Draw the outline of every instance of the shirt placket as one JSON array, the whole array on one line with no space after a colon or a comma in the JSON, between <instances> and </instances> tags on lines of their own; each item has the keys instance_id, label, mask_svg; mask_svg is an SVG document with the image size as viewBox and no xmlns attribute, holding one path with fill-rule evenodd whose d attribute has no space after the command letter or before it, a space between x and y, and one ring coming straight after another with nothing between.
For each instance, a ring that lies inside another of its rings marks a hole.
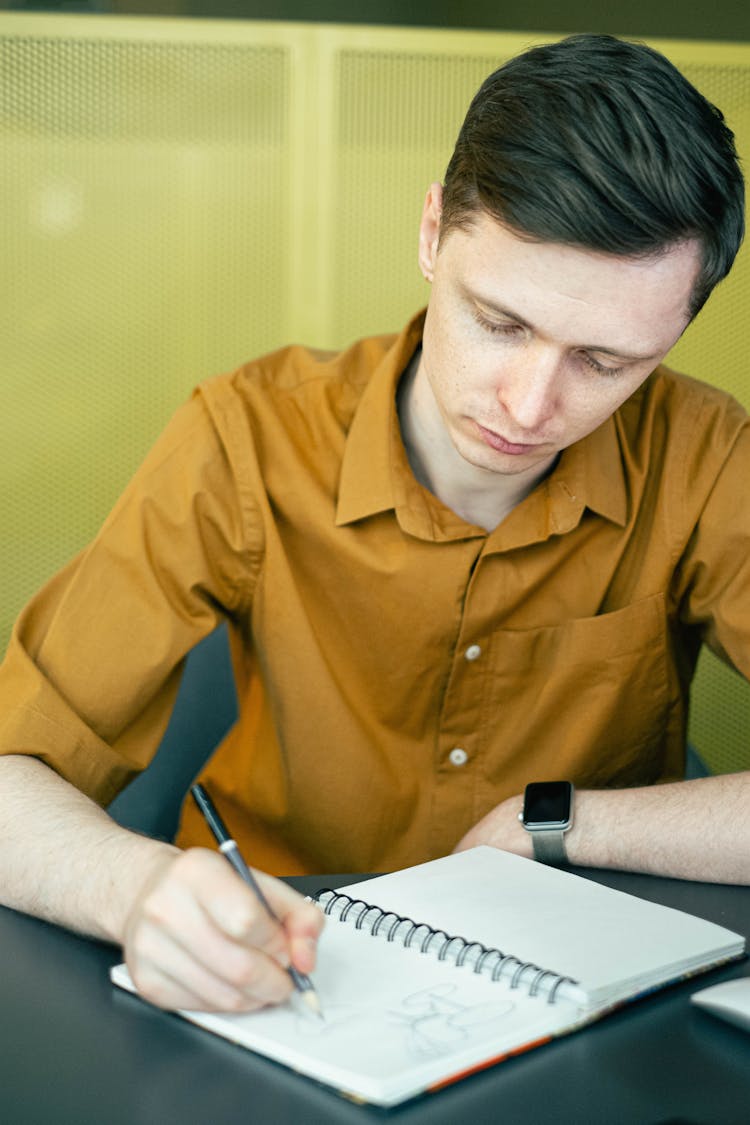
<instances>
[{"instance_id":1,"label":"shirt placket","mask_svg":"<svg viewBox=\"0 0 750 1125\"><path fill-rule=\"evenodd\" d=\"M486 738L486 722L487 694L490 689L489 641L481 591L484 555L482 554L466 584L456 641L440 712L435 749L433 803L430 827L431 853L436 856L451 851L457 842L455 825L464 825L467 830L474 821Z\"/></svg>"}]
</instances>

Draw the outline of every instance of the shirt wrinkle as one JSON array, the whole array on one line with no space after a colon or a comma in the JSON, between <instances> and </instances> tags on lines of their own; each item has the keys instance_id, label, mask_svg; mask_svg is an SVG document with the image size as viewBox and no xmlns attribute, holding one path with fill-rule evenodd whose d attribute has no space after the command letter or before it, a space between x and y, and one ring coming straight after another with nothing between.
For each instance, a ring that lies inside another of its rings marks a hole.
<instances>
[{"instance_id":1,"label":"shirt wrinkle","mask_svg":"<svg viewBox=\"0 0 750 1125\"><path fill-rule=\"evenodd\" d=\"M232 582L236 597L231 609L238 614L252 605L252 595L262 567L263 555L263 523L258 517L258 505L255 491L251 483L253 476L250 454L250 447L245 433L236 433L237 423L235 416L236 403L230 402L225 409L223 392L226 383L221 378L207 381L197 388L195 393L202 402L230 462L236 468L232 476L232 484L238 497L242 531L242 553L246 562Z\"/></svg>"}]
</instances>

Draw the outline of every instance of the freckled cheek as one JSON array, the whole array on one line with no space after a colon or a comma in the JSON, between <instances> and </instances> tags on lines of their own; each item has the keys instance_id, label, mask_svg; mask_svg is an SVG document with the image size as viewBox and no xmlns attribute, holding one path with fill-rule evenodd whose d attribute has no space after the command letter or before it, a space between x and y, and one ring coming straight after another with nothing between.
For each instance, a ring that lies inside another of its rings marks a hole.
<instances>
[{"instance_id":1,"label":"freckled cheek","mask_svg":"<svg viewBox=\"0 0 750 1125\"><path fill-rule=\"evenodd\" d=\"M560 412L563 416L565 425L573 441L597 428L609 418L621 404L619 398L607 399L606 403L596 399L592 400L589 396L576 396L571 400L560 404Z\"/></svg>"},{"instance_id":2,"label":"freckled cheek","mask_svg":"<svg viewBox=\"0 0 750 1125\"><path fill-rule=\"evenodd\" d=\"M450 317L433 319L424 338L423 345L427 368L435 393L445 400L443 405L465 403L470 399L483 398L489 393L493 395L496 381L497 358L492 351L488 356L486 349L477 348L465 331L459 331L450 327Z\"/></svg>"},{"instance_id":3,"label":"freckled cheek","mask_svg":"<svg viewBox=\"0 0 750 1125\"><path fill-rule=\"evenodd\" d=\"M433 369L439 389L445 395L454 400L465 395L471 379L471 368L463 354L458 349L451 347L440 351L438 365L433 364Z\"/></svg>"}]
</instances>

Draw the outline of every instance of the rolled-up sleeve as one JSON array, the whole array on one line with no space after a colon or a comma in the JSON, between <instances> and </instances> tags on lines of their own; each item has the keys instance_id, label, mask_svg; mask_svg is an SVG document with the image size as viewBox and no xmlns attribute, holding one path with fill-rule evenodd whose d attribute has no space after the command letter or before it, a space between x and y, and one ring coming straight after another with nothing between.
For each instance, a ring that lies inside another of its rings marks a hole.
<instances>
[{"instance_id":1,"label":"rolled-up sleeve","mask_svg":"<svg viewBox=\"0 0 750 1125\"><path fill-rule=\"evenodd\" d=\"M0 672L0 752L35 755L100 803L107 803L153 756L169 719L186 653L224 617L239 614L249 603L261 552L260 535L249 532L248 504L238 494L231 458L200 392L174 416L90 546L45 586L22 613L14 629Z\"/></svg>"}]
</instances>

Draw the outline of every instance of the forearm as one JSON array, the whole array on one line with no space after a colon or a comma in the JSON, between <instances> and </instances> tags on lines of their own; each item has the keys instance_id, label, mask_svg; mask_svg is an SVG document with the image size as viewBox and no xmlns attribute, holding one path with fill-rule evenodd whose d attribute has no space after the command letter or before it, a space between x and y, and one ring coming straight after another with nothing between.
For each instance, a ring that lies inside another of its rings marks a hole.
<instances>
[{"instance_id":1,"label":"forearm","mask_svg":"<svg viewBox=\"0 0 750 1125\"><path fill-rule=\"evenodd\" d=\"M285 967L291 963L303 974L314 968L316 943L324 920L320 911L278 880L260 876L274 913L270 914L217 850L194 848L185 852L120 828L105 812L37 760L16 756L0 757L0 902L91 936L120 943L136 986L149 1000L164 1007L243 1010L282 1001L292 989Z\"/></svg>"},{"instance_id":2,"label":"forearm","mask_svg":"<svg viewBox=\"0 0 750 1125\"><path fill-rule=\"evenodd\" d=\"M616 790L580 790L576 792L574 824L565 837L569 861L577 865L644 872L656 875L710 882L750 884L750 772L647 787ZM517 820L523 801L520 795L501 803L463 837L456 850L484 843L532 857L531 837Z\"/></svg>"},{"instance_id":3,"label":"forearm","mask_svg":"<svg viewBox=\"0 0 750 1125\"><path fill-rule=\"evenodd\" d=\"M42 763L26 756L0 757L0 801L3 811L0 833L0 900L3 904L58 923L87 935L122 943L127 916L144 885L178 853L171 845L148 839L121 828L106 813Z\"/></svg>"},{"instance_id":4,"label":"forearm","mask_svg":"<svg viewBox=\"0 0 750 1125\"><path fill-rule=\"evenodd\" d=\"M651 874L703 881L750 884L750 772L634 789L585 791L578 794L576 821L566 840L570 861L577 864L646 872Z\"/></svg>"}]
</instances>

